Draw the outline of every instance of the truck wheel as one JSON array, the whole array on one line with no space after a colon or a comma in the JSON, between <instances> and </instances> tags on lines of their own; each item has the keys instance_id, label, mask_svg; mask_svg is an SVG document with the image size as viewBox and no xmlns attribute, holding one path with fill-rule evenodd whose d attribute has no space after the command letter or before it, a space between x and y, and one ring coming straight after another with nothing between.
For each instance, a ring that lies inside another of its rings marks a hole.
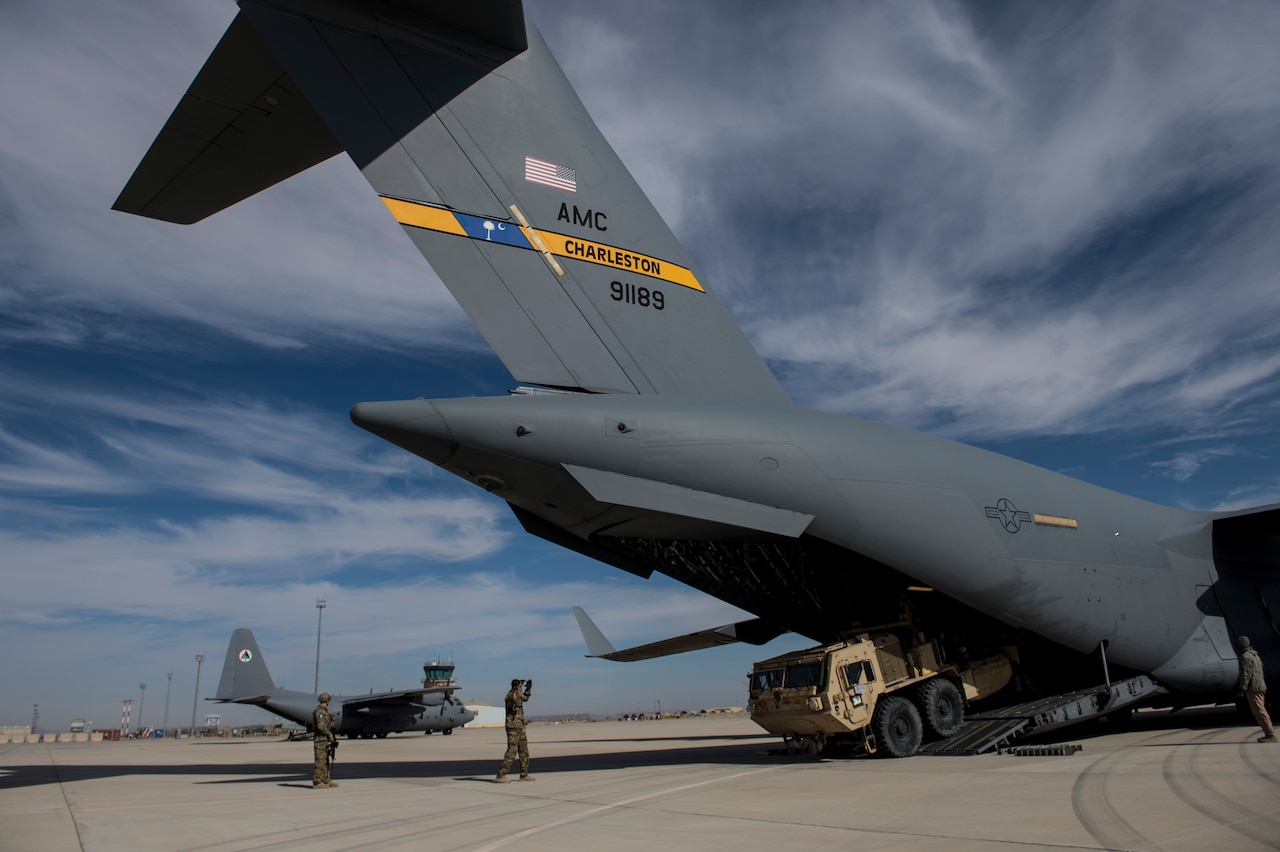
<instances>
[{"instance_id":1,"label":"truck wheel","mask_svg":"<svg viewBox=\"0 0 1280 852\"><path fill-rule=\"evenodd\" d=\"M873 722L874 731L878 745L877 753L892 757L909 757L916 752L922 742L922 728L921 717L915 706L903 696L890 696L880 700Z\"/></svg>"},{"instance_id":2,"label":"truck wheel","mask_svg":"<svg viewBox=\"0 0 1280 852\"><path fill-rule=\"evenodd\" d=\"M963 722L963 702L959 691L953 682L944 677L938 677L921 686L918 695L919 705L926 729L933 738L946 738L956 734Z\"/></svg>"}]
</instances>

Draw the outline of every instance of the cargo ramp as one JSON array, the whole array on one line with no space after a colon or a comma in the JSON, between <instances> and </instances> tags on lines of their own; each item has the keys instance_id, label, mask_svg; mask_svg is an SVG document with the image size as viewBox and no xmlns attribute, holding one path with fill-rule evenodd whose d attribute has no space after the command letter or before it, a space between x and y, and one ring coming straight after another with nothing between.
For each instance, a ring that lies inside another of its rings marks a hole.
<instances>
[{"instance_id":1,"label":"cargo ramp","mask_svg":"<svg viewBox=\"0 0 1280 852\"><path fill-rule=\"evenodd\" d=\"M1092 719L1138 704L1167 691L1145 674L1125 680L980 713L970 716L954 736L923 745L919 753L938 755L973 755L1009 745L1015 738L1034 732L1041 733Z\"/></svg>"}]
</instances>

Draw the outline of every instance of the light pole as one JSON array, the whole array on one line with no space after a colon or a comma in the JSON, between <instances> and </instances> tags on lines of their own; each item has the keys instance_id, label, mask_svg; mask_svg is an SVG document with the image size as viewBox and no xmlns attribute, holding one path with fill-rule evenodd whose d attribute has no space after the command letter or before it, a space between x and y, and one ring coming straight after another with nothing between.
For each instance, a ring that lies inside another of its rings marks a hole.
<instances>
[{"instance_id":1,"label":"light pole","mask_svg":"<svg viewBox=\"0 0 1280 852\"><path fill-rule=\"evenodd\" d=\"M205 658L205 654L196 654L195 659L197 662L197 674L195 690L195 696L193 699L193 708L191 726L191 736L194 738L198 700L200 673L202 664Z\"/></svg>"},{"instance_id":2,"label":"light pole","mask_svg":"<svg viewBox=\"0 0 1280 852\"><path fill-rule=\"evenodd\" d=\"M143 714L145 702L145 690L147 685L144 681L138 685L141 692L139 707L139 717L137 723L138 730L141 731L144 729L143 718Z\"/></svg>"},{"instance_id":3,"label":"light pole","mask_svg":"<svg viewBox=\"0 0 1280 852\"><path fill-rule=\"evenodd\" d=\"M31 726L31 733L38 733L38 718L39 720L38 703L33 706L33 712Z\"/></svg>"},{"instance_id":4,"label":"light pole","mask_svg":"<svg viewBox=\"0 0 1280 852\"><path fill-rule=\"evenodd\" d=\"M163 724L164 736L169 737L169 731L168 726L169 704L170 694L173 672L166 672L167 681L166 694L166 700Z\"/></svg>"},{"instance_id":5,"label":"light pole","mask_svg":"<svg viewBox=\"0 0 1280 852\"><path fill-rule=\"evenodd\" d=\"M315 691L319 694L320 647L321 649L321 634L323 610L327 605L326 599L318 599L316 601L316 607L318 611L317 644L315 674Z\"/></svg>"}]
</instances>

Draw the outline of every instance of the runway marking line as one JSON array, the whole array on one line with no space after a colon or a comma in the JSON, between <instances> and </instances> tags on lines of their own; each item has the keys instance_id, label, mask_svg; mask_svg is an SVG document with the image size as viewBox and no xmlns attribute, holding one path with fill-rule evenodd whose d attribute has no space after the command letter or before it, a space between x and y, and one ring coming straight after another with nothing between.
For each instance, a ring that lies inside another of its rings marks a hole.
<instances>
[{"instance_id":1,"label":"runway marking line","mask_svg":"<svg viewBox=\"0 0 1280 852\"><path fill-rule=\"evenodd\" d=\"M529 828L478 848L474 852L490 852L517 840L576 821L582 820L612 809L629 806L635 803L708 785L732 780L781 768L777 766L769 766L757 769L683 785L634 797L594 808L575 815Z\"/></svg>"}]
</instances>

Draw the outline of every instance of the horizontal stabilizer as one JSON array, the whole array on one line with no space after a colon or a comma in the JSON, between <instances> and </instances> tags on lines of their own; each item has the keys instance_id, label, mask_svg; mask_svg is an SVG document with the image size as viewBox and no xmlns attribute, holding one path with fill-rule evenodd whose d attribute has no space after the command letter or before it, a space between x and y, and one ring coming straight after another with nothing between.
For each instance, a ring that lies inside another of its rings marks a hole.
<instances>
[{"instance_id":1,"label":"horizontal stabilizer","mask_svg":"<svg viewBox=\"0 0 1280 852\"><path fill-rule=\"evenodd\" d=\"M574 606L573 610L588 649L588 657L623 662L631 662L651 659L739 642L760 646L789 631L758 618L721 626L621 650L615 650L613 646L580 607Z\"/></svg>"},{"instance_id":2,"label":"horizontal stabilizer","mask_svg":"<svg viewBox=\"0 0 1280 852\"><path fill-rule=\"evenodd\" d=\"M263 695L229 698L223 698L217 697L210 699L218 703L237 703L258 706L265 706L273 696L262 694Z\"/></svg>"},{"instance_id":3,"label":"horizontal stabilizer","mask_svg":"<svg viewBox=\"0 0 1280 852\"><path fill-rule=\"evenodd\" d=\"M597 501L704 520L795 538L799 537L813 520L811 515L613 472L566 464L565 468Z\"/></svg>"},{"instance_id":4,"label":"horizontal stabilizer","mask_svg":"<svg viewBox=\"0 0 1280 852\"><path fill-rule=\"evenodd\" d=\"M112 207L116 210L180 224L192 224L343 151L340 145L242 13L237 15Z\"/></svg>"}]
</instances>

